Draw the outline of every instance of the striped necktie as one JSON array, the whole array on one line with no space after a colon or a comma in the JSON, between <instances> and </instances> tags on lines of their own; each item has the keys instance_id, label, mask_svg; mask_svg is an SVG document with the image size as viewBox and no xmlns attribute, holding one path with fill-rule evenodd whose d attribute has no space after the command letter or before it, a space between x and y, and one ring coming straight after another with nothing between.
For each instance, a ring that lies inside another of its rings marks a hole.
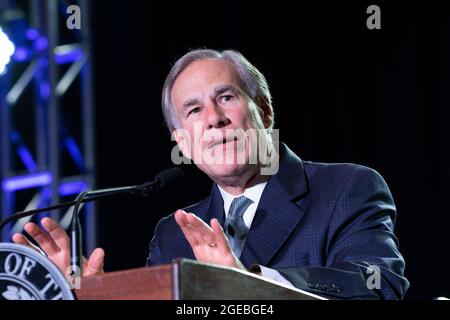
<instances>
[{"instance_id":1,"label":"striped necktie","mask_svg":"<svg viewBox=\"0 0 450 320\"><path fill-rule=\"evenodd\" d=\"M244 221L243 216L249 205L254 202L244 196L240 196L232 201L224 226L225 232L229 240L232 249L237 258L239 258L242 252L246 239L249 230Z\"/></svg>"}]
</instances>

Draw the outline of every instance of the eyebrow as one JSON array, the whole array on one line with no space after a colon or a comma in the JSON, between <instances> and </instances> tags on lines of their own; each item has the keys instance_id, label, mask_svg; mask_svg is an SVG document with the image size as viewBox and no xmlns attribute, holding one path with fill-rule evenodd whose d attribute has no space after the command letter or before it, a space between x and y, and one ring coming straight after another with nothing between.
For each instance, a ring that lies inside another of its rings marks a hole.
<instances>
[{"instance_id":1,"label":"eyebrow","mask_svg":"<svg viewBox=\"0 0 450 320\"><path fill-rule=\"evenodd\" d=\"M215 88L213 96L217 96L229 91L233 92L235 95L239 95L239 89L232 85L226 84L225 85L221 85ZM186 100L183 104L183 109L186 109L196 105L200 104L200 100L197 98L193 98Z\"/></svg>"},{"instance_id":2,"label":"eyebrow","mask_svg":"<svg viewBox=\"0 0 450 320\"><path fill-rule=\"evenodd\" d=\"M195 98L190 98L192 99L189 99L183 103L183 108L187 108L191 107L200 103L199 99Z\"/></svg>"},{"instance_id":3,"label":"eyebrow","mask_svg":"<svg viewBox=\"0 0 450 320\"><path fill-rule=\"evenodd\" d=\"M236 87L232 85L227 84L225 85L221 85L215 88L214 91L214 96L220 95L228 91L230 91L237 95L239 94L239 91Z\"/></svg>"}]
</instances>

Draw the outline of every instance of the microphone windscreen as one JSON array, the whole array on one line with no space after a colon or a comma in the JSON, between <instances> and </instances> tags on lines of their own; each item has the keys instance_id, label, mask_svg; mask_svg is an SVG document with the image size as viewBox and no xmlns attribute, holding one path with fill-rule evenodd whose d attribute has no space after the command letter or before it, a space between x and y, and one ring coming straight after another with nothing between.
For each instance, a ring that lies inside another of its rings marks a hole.
<instances>
[{"instance_id":1,"label":"microphone windscreen","mask_svg":"<svg viewBox=\"0 0 450 320\"><path fill-rule=\"evenodd\" d=\"M156 175L155 179L159 182L159 188L163 188L171 184L180 180L184 177L184 172L178 167L175 167L162 171Z\"/></svg>"}]
</instances>

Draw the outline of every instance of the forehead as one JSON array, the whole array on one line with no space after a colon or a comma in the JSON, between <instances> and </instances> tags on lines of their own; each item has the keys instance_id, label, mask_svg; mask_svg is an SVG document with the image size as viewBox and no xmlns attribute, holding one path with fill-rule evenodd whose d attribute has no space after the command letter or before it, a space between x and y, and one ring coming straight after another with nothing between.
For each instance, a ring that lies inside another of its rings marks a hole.
<instances>
[{"instance_id":1,"label":"forehead","mask_svg":"<svg viewBox=\"0 0 450 320\"><path fill-rule=\"evenodd\" d=\"M202 94L206 91L210 90L219 85L230 84L240 87L240 83L238 74L234 67L230 62L219 59L207 59L193 62L185 69L180 73L175 82L172 89L172 100L175 105L179 105L182 100L197 94Z\"/></svg>"}]
</instances>

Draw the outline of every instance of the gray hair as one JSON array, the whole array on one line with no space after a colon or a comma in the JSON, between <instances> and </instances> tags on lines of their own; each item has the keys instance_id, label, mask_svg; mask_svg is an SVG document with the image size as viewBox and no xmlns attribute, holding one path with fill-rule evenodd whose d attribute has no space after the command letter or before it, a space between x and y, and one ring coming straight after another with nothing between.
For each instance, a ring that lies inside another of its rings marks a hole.
<instances>
[{"instance_id":1,"label":"gray hair","mask_svg":"<svg viewBox=\"0 0 450 320\"><path fill-rule=\"evenodd\" d=\"M207 49L197 49L189 52L182 57L174 64L167 77L164 84L162 94L162 109L166 124L171 132L179 126L179 121L175 113L175 109L171 97L172 88L178 76L192 63L199 60L216 59L221 59L229 62L233 65L239 76L244 88L242 88L249 97L256 103L256 97L265 98L272 109L272 99L267 81L263 74L245 58L242 54L237 51L231 50L219 51Z\"/></svg>"}]
</instances>

